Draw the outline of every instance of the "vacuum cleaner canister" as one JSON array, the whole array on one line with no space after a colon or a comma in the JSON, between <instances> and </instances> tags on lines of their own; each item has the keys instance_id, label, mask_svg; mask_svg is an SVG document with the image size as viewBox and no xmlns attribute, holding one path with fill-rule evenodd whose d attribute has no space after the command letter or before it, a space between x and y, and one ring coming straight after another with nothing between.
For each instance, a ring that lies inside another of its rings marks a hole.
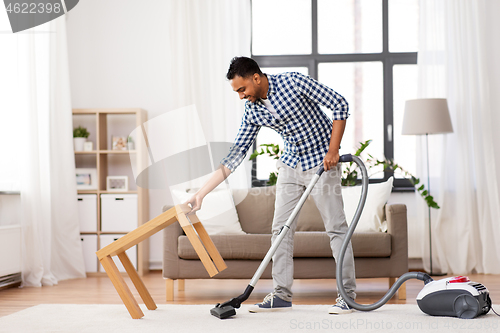
<instances>
[{"instance_id":1,"label":"vacuum cleaner canister","mask_svg":"<svg viewBox=\"0 0 500 333\"><path fill-rule=\"evenodd\" d=\"M420 309L425 313L434 316L445 316L456 317L466 319L471 319L481 315L487 314L491 308L491 300L487 288L482 284L470 281L465 275L428 282L417 296L417 303Z\"/></svg>"}]
</instances>

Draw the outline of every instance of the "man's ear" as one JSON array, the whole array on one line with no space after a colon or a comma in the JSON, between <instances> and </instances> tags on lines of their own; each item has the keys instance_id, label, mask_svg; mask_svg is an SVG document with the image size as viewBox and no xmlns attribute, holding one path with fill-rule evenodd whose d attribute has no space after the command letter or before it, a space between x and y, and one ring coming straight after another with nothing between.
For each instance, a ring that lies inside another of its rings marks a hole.
<instances>
[{"instance_id":1,"label":"man's ear","mask_svg":"<svg viewBox=\"0 0 500 333\"><path fill-rule=\"evenodd\" d=\"M260 85L261 81L261 78L259 74L258 73L254 73L253 77L253 81L257 84Z\"/></svg>"}]
</instances>

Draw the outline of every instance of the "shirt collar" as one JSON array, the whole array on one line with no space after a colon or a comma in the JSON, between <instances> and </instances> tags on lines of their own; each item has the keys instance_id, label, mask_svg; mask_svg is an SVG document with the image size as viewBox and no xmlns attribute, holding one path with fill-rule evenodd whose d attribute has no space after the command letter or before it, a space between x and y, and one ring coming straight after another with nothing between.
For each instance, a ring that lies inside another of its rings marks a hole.
<instances>
[{"instance_id":1,"label":"shirt collar","mask_svg":"<svg viewBox=\"0 0 500 333\"><path fill-rule=\"evenodd\" d=\"M268 84L269 84L267 95L271 94L275 94L276 90L276 84L274 75L266 74L265 74L268 80Z\"/></svg>"},{"instance_id":2,"label":"shirt collar","mask_svg":"<svg viewBox=\"0 0 500 333\"><path fill-rule=\"evenodd\" d=\"M269 98L269 94L275 94L276 90L276 83L275 81L276 79L274 75L267 74L263 74L267 77L269 86L268 88L267 95L268 100ZM257 106L259 103L263 105L262 101L263 100L259 99L254 103L253 103L247 100L245 103L248 107Z\"/></svg>"}]
</instances>

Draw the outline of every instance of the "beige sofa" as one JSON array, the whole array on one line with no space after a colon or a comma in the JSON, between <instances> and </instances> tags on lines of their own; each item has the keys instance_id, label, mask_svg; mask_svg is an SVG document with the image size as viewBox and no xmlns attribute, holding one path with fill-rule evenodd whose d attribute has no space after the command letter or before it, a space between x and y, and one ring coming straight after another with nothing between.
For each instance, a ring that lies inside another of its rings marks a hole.
<instances>
[{"instance_id":1,"label":"beige sofa","mask_svg":"<svg viewBox=\"0 0 500 333\"><path fill-rule=\"evenodd\" d=\"M269 248L271 243L271 227L274 210L275 187L251 188L247 195L236 207L241 226L246 235L211 235L212 239L225 261L228 267L213 278L222 279L251 279ZM402 204L386 204L385 212L388 228L387 232L355 232L352 238L352 243L355 259L356 278L374 278L387 277L391 286L396 278L408 271L407 221L406 206ZM294 252L294 279L316 279L335 278L335 262L332 256L328 237L325 232L322 220L313 200L309 197L301 210L295 235ZM167 282L167 301L173 300L174 290L174 280L178 280L179 290L184 289L184 279L205 279L210 278L178 223L165 228L164 237L163 276ZM271 278L271 262L261 278L267 279ZM406 299L406 290L404 285L399 291L399 299ZM245 194L239 189L232 194L235 198ZM165 205L163 212L171 207Z\"/></svg>"}]
</instances>

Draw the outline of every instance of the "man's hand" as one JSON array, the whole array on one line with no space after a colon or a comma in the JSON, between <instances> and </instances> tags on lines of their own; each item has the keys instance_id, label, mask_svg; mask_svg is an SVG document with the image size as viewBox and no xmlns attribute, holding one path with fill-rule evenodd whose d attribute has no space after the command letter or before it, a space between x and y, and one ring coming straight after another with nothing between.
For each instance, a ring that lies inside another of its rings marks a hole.
<instances>
[{"instance_id":1,"label":"man's hand","mask_svg":"<svg viewBox=\"0 0 500 333\"><path fill-rule=\"evenodd\" d=\"M188 204L191 206L191 210L189 211L187 215L189 215L193 214L197 211L201 209L203 198L204 197L197 193L196 193L187 201L183 204Z\"/></svg>"},{"instance_id":2,"label":"man's hand","mask_svg":"<svg viewBox=\"0 0 500 333\"><path fill-rule=\"evenodd\" d=\"M187 201L183 204L191 204L191 210L188 215L192 214L201 209L202 202L205 196L218 186L221 183L231 174L231 170L222 164L220 164L218 168L201 188Z\"/></svg>"},{"instance_id":3,"label":"man's hand","mask_svg":"<svg viewBox=\"0 0 500 333\"><path fill-rule=\"evenodd\" d=\"M339 152L338 150L334 150L334 151L329 150L325 156L324 159L323 163L324 165L324 170L327 171L331 168L336 166L339 160L340 156L339 157Z\"/></svg>"},{"instance_id":4,"label":"man's hand","mask_svg":"<svg viewBox=\"0 0 500 333\"><path fill-rule=\"evenodd\" d=\"M327 171L336 166L340 159L339 152L340 144L345 128L346 124L346 120L334 120L333 123L331 137L328 151L324 158L324 170Z\"/></svg>"}]
</instances>

